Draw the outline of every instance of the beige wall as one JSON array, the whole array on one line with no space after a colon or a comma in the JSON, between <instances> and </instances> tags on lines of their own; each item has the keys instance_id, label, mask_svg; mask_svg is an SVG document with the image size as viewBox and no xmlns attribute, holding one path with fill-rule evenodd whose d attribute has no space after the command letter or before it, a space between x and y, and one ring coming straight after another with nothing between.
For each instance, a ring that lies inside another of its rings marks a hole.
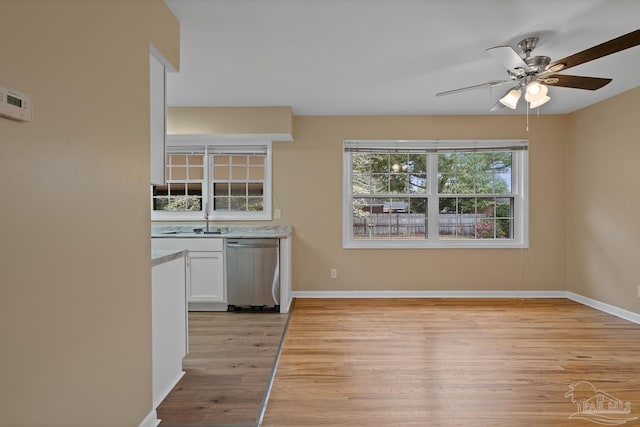
<instances>
[{"instance_id":1,"label":"beige wall","mask_svg":"<svg viewBox=\"0 0 640 427\"><path fill-rule=\"evenodd\" d=\"M292 113L290 107L168 107L167 130L169 134L267 134L286 136L286 140L291 140L292 128Z\"/></svg>"},{"instance_id":2,"label":"beige wall","mask_svg":"<svg viewBox=\"0 0 640 427\"><path fill-rule=\"evenodd\" d=\"M177 66L179 47L179 24L161 0L112 1L48 0L2 0L0 34L0 82L33 96L33 123L22 123L0 119L0 324L0 385L0 426L136 426L151 410L151 353L149 205L149 42Z\"/></svg>"},{"instance_id":3,"label":"beige wall","mask_svg":"<svg viewBox=\"0 0 640 427\"><path fill-rule=\"evenodd\" d=\"M567 229L567 276L568 290L597 300L640 313L640 299L637 295L637 287L640 283L638 264L640 256L640 184L638 173L640 154L640 123L638 112L640 101L640 87L572 114L568 118L570 132L568 140L567 173L568 178Z\"/></svg>"},{"instance_id":4,"label":"beige wall","mask_svg":"<svg viewBox=\"0 0 640 427\"><path fill-rule=\"evenodd\" d=\"M282 222L294 226L293 255L293 286L296 291L433 290L565 290L565 240L564 213L565 205L566 119L561 116L530 117L530 132L525 132L526 117L489 116L325 117L295 116L294 121L294 142L274 144L274 207L282 210ZM342 175L342 158L341 143L343 139L503 139L507 138L530 139L530 249L467 250L461 249L417 249L405 250L373 249L343 249L341 233ZM329 279L330 268L338 268L338 279Z\"/></svg>"},{"instance_id":5,"label":"beige wall","mask_svg":"<svg viewBox=\"0 0 640 427\"><path fill-rule=\"evenodd\" d=\"M274 184L273 201L274 209L281 209L282 219L273 222L293 225L293 288L297 291L435 290L565 290L565 174L567 129L565 116L530 116L530 131L526 132L526 117L519 116L293 116L293 142L274 143ZM373 249L343 249L341 215L342 193L342 139L505 139L530 139L530 247L526 249L467 250L463 249L417 249L405 250ZM203 108L174 107L169 110L170 127L190 134L190 129L206 129L215 118L209 114L202 114ZM236 133L251 133L254 128L249 120L234 120ZM338 279L329 279L330 268L338 268Z\"/></svg>"}]
</instances>

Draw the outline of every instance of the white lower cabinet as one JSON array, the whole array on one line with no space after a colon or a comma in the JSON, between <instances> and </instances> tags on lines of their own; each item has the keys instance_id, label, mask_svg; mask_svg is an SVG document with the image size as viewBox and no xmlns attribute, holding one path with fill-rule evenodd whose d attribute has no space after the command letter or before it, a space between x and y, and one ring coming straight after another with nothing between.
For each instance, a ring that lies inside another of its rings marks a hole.
<instances>
[{"instance_id":1,"label":"white lower cabinet","mask_svg":"<svg viewBox=\"0 0 640 427\"><path fill-rule=\"evenodd\" d=\"M224 239L206 237L202 238L152 238L152 249L187 249L189 253L187 259L187 298L189 311L223 311L227 310L224 250Z\"/></svg>"},{"instance_id":2,"label":"white lower cabinet","mask_svg":"<svg viewBox=\"0 0 640 427\"><path fill-rule=\"evenodd\" d=\"M190 251L188 259L188 273L189 277L188 290L188 301L195 303L225 302L224 269L224 261L223 252Z\"/></svg>"},{"instance_id":3,"label":"white lower cabinet","mask_svg":"<svg viewBox=\"0 0 640 427\"><path fill-rule=\"evenodd\" d=\"M161 402L184 374L182 367L182 359L188 352L185 286L185 257L181 257L152 267L152 348L153 398L154 408L158 407Z\"/></svg>"}]
</instances>

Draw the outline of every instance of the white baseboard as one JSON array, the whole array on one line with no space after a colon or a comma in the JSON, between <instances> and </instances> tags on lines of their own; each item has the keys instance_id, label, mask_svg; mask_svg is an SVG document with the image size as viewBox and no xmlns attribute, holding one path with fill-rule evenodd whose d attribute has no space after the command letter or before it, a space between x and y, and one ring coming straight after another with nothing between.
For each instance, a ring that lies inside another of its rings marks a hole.
<instances>
[{"instance_id":1,"label":"white baseboard","mask_svg":"<svg viewBox=\"0 0 640 427\"><path fill-rule=\"evenodd\" d=\"M160 423L160 421L162 421L157 418L157 413L155 409L153 409L142 421L138 426L139 427L157 427Z\"/></svg>"},{"instance_id":2,"label":"white baseboard","mask_svg":"<svg viewBox=\"0 0 640 427\"><path fill-rule=\"evenodd\" d=\"M593 308L598 310L635 323L640 325L640 314L596 300L584 296L568 291L566 297L571 300Z\"/></svg>"},{"instance_id":3,"label":"white baseboard","mask_svg":"<svg viewBox=\"0 0 640 427\"><path fill-rule=\"evenodd\" d=\"M292 298L566 298L598 310L640 325L640 314L633 312L568 291L292 291Z\"/></svg>"},{"instance_id":4,"label":"white baseboard","mask_svg":"<svg viewBox=\"0 0 640 427\"><path fill-rule=\"evenodd\" d=\"M185 374L185 371L181 371L177 373L173 380L167 382L163 390L158 392L156 396L154 396L154 408L157 408L160 404L167 396L179 381Z\"/></svg>"},{"instance_id":5,"label":"white baseboard","mask_svg":"<svg viewBox=\"0 0 640 427\"><path fill-rule=\"evenodd\" d=\"M566 291L292 291L292 297L299 298L566 298Z\"/></svg>"}]
</instances>

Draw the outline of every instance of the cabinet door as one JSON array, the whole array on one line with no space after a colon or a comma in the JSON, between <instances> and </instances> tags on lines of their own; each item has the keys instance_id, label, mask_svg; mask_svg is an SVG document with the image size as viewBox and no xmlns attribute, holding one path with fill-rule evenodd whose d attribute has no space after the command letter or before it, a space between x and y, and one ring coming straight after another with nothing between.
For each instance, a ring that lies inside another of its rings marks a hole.
<instances>
[{"instance_id":1,"label":"cabinet door","mask_svg":"<svg viewBox=\"0 0 640 427\"><path fill-rule=\"evenodd\" d=\"M150 121L151 179L151 184L160 185L165 184L165 146L166 124L166 70L164 66L152 53L150 56Z\"/></svg>"},{"instance_id":2,"label":"cabinet door","mask_svg":"<svg viewBox=\"0 0 640 427\"><path fill-rule=\"evenodd\" d=\"M225 302L224 267L223 252L211 252L189 251L189 268L190 277L189 279L188 302Z\"/></svg>"}]
</instances>

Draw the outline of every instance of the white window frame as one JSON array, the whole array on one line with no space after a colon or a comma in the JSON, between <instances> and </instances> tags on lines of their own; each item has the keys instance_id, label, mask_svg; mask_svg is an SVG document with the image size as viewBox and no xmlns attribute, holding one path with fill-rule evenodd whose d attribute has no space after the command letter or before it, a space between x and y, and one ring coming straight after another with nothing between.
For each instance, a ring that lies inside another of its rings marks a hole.
<instances>
[{"instance_id":1,"label":"white window frame","mask_svg":"<svg viewBox=\"0 0 640 427\"><path fill-rule=\"evenodd\" d=\"M529 240L528 175L528 141L524 140L344 140L342 145L343 167L343 192L342 220L343 248L355 248L528 248ZM423 149L429 153L427 176L430 183L429 190L425 196L428 200L427 215L427 239L373 239L369 240L353 238L352 181L352 173L351 148L382 150L388 149L397 151ZM512 239L439 239L439 196L437 193L437 153L457 150L487 149L492 148L501 149L517 147L512 153L512 191L511 195L514 199L514 223Z\"/></svg>"},{"instance_id":2,"label":"white window frame","mask_svg":"<svg viewBox=\"0 0 640 427\"><path fill-rule=\"evenodd\" d=\"M152 196L150 199L151 221L205 221L205 207L210 207L208 220L227 221L272 221L272 141L258 140L241 140L211 139L193 136L182 136L169 139L167 143L167 148L183 148L187 151L204 153L204 182L202 192L202 209L198 211L182 212L154 211ZM246 211L214 211L211 193L211 186L212 182L211 175L209 154L216 151L218 147L224 147L226 151L232 151L239 154L251 152L257 146L266 147L266 153L264 169L263 210L254 212Z\"/></svg>"}]
</instances>

